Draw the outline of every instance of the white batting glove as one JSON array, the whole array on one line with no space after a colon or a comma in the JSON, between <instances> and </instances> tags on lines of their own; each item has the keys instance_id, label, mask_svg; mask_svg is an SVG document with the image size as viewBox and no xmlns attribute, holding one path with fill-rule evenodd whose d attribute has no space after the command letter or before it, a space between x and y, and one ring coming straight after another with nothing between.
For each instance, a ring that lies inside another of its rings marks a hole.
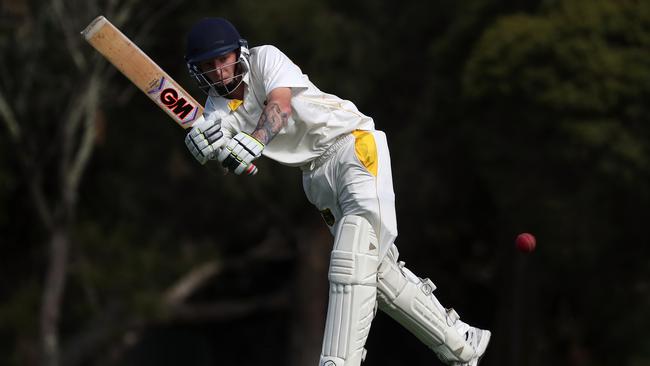
<instances>
[{"instance_id":1,"label":"white batting glove","mask_svg":"<svg viewBox=\"0 0 650 366\"><path fill-rule=\"evenodd\" d=\"M188 149L199 163L203 165L209 160L214 159L217 155L221 146L225 143L221 129L221 120L217 118L215 114L212 115L195 123L185 138L185 143Z\"/></svg>"},{"instance_id":2,"label":"white batting glove","mask_svg":"<svg viewBox=\"0 0 650 366\"><path fill-rule=\"evenodd\" d=\"M245 172L248 174L255 174L257 169L251 162L260 157L265 146L264 144L246 133L240 132L231 139L221 150L217 158L221 162L222 166L238 175Z\"/></svg>"}]
</instances>

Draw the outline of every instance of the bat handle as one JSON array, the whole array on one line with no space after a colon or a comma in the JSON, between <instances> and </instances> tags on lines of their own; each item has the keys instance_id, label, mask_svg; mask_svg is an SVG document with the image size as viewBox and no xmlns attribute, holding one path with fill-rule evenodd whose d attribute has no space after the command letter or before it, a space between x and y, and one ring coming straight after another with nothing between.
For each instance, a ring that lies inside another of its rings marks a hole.
<instances>
[{"instance_id":1,"label":"bat handle","mask_svg":"<svg viewBox=\"0 0 650 366\"><path fill-rule=\"evenodd\" d=\"M258 168L252 163L250 163L246 170L246 175L256 175L258 172Z\"/></svg>"},{"instance_id":2,"label":"bat handle","mask_svg":"<svg viewBox=\"0 0 650 366\"><path fill-rule=\"evenodd\" d=\"M214 160L209 160L209 170L215 171L219 170L220 171L225 175L229 172L229 169L222 166L221 164ZM242 175L247 175L252 176L257 174L258 173L258 169L256 165L252 163L250 163L246 169L242 172Z\"/></svg>"}]
</instances>

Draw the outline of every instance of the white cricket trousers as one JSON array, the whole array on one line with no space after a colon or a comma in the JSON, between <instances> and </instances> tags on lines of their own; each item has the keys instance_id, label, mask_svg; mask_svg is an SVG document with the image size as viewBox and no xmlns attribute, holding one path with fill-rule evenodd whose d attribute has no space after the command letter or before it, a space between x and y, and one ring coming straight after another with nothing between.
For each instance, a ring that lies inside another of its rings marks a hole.
<instances>
[{"instance_id":1,"label":"white cricket trousers","mask_svg":"<svg viewBox=\"0 0 650 366\"><path fill-rule=\"evenodd\" d=\"M395 209L395 199L392 182L390 157L385 134L381 131L356 130L350 134L342 136L320 157L308 165L303 167L303 186L308 200L320 210L333 235L336 233L336 228L342 217L349 215L358 215L369 221L374 230L379 242L379 260L381 261L393 243L397 235L397 229Z\"/></svg>"}]
</instances>

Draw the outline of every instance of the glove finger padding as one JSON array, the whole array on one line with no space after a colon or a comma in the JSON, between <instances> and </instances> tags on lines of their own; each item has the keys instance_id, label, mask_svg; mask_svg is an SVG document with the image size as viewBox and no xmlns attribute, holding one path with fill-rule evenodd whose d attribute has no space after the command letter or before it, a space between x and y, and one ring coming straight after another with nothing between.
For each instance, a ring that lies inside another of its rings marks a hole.
<instances>
[{"instance_id":1,"label":"glove finger padding","mask_svg":"<svg viewBox=\"0 0 650 366\"><path fill-rule=\"evenodd\" d=\"M249 135L245 133L238 133L233 139L239 142L240 146L247 151L249 155L253 157L249 162L261 156L262 151L265 146L261 142Z\"/></svg>"},{"instance_id":2,"label":"glove finger padding","mask_svg":"<svg viewBox=\"0 0 650 366\"><path fill-rule=\"evenodd\" d=\"M221 126L220 124L216 124L212 126L205 130L204 134L209 144L212 144L218 141L224 135L221 131Z\"/></svg>"},{"instance_id":3,"label":"glove finger padding","mask_svg":"<svg viewBox=\"0 0 650 366\"><path fill-rule=\"evenodd\" d=\"M185 143L188 149L194 158L202 165L206 163L207 159L202 153L201 150L194 141L194 139L188 134L185 139Z\"/></svg>"},{"instance_id":4,"label":"glove finger padding","mask_svg":"<svg viewBox=\"0 0 650 366\"><path fill-rule=\"evenodd\" d=\"M242 168L245 168L246 164L242 161L238 160L236 156L231 154L230 150L226 147L222 149L217 158L221 163L224 168L228 169L228 170L237 174L241 174Z\"/></svg>"},{"instance_id":5,"label":"glove finger padding","mask_svg":"<svg viewBox=\"0 0 650 366\"><path fill-rule=\"evenodd\" d=\"M249 174L256 174L256 168L250 163L254 160L260 157L265 145L246 133L240 132L232 139L228 143L218 154L217 159L221 162L223 166L236 174L241 174L246 171Z\"/></svg>"},{"instance_id":6,"label":"glove finger padding","mask_svg":"<svg viewBox=\"0 0 650 366\"><path fill-rule=\"evenodd\" d=\"M221 122L214 114L204 119L203 117L195 124L185 138L185 142L188 149L199 163L204 164L210 159L214 159L224 142L222 138L223 134L221 130Z\"/></svg>"}]
</instances>

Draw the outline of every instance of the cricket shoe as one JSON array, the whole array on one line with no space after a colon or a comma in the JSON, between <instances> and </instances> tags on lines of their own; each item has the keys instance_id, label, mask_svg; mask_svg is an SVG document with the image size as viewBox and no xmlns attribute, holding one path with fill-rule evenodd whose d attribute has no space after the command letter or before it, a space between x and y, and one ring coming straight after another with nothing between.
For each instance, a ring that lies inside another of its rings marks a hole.
<instances>
[{"instance_id":1,"label":"cricket shoe","mask_svg":"<svg viewBox=\"0 0 650 366\"><path fill-rule=\"evenodd\" d=\"M477 366L486 350L490 340L491 332L487 330L483 330L478 328L470 327L465 334L465 338L469 345L473 347L475 351L475 356L469 362L463 363L454 363L450 366Z\"/></svg>"}]
</instances>

